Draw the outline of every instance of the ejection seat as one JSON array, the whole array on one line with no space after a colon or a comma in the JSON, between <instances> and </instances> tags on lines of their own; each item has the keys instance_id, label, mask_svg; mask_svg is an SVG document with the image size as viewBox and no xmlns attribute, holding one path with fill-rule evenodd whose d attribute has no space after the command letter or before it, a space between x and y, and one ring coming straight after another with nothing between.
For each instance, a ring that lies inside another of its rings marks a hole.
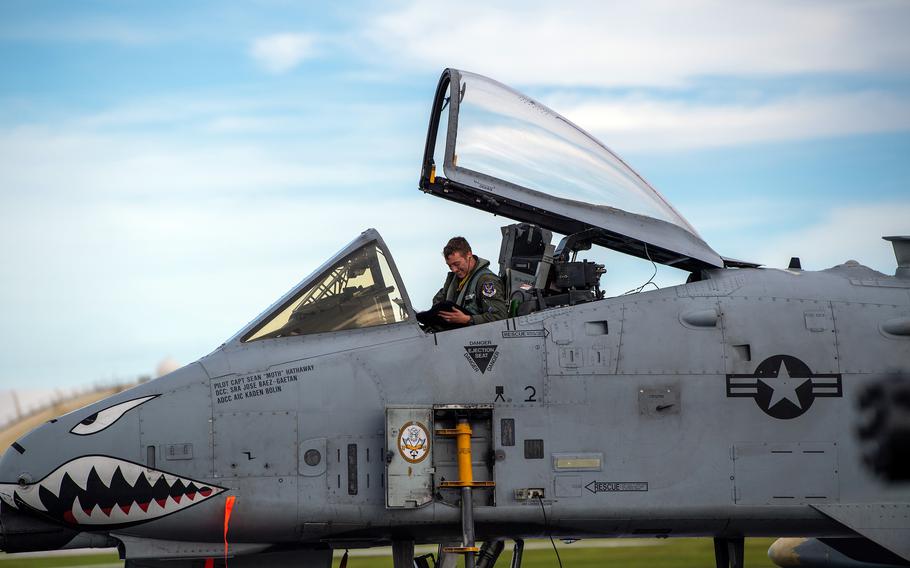
<instances>
[{"instance_id":1,"label":"ejection seat","mask_svg":"<svg viewBox=\"0 0 910 568\"><path fill-rule=\"evenodd\" d=\"M512 293L521 289L544 288L550 265L552 264L554 248L551 242L553 232L528 223L519 223L501 227L502 239L499 258L500 274L505 290L506 298L511 298ZM538 281L538 274L543 281Z\"/></svg>"},{"instance_id":2,"label":"ejection seat","mask_svg":"<svg viewBox=\"0 0 910 568\"><path fill-rule=\"evenodd\" d=\"M597 234L596 230L587 230L564 237L556 248L551 244L552 232L532 224L518 223L501 227L503 236L499 259L500 273L509 303L509 316L523 315L551 307L589 302L604 297L599 287L600 278L605 272L604 266L586 260L575 261L578 250L589 250Z\"/></svg>"}]
</instances>

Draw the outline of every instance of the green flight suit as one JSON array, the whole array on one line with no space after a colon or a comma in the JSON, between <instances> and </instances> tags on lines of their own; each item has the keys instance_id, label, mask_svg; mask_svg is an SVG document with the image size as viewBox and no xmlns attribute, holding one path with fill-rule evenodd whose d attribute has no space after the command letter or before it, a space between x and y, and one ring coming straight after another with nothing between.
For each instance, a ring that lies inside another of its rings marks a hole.
<instances>
[{"instance_id":1,"label":"green flight suit","mask_svg":"<svg viewBox=\"0 0 910 568\"><path fill-rule=\"evenodd\" d=\"M468 275L466 285L458 291L458 279L453 272L449 273L443 286L432 299L434 305L445 300L454 302L463 308L465 312L471 314L471 325L480 324L505 319L508 315L508 303L505 297L504 287L500 278L489 269L489 261L475 255L476 263L474 270Z\"/></svg>"}]
</instances>

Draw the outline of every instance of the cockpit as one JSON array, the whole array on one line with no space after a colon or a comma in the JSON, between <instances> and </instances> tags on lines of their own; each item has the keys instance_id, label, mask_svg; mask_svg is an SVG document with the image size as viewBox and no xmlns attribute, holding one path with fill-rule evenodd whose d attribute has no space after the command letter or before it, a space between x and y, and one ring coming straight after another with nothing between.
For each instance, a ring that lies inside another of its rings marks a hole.
<instances>
[{"instance_id":1,"label":"cockpit","mask_svg":"<svg viewBox=\"0 0 910 568\"><path fill-rule=\"evenodd\" d=\"M499 268L514 316L554 306L596 300L603 296L598 285L603 266L575 259L577 252L596 245L694 273L705 269L751 265L721 258L653 187L601 142L548 107L487 77L448 68L440 78L431 112L419 184L422 192L517 221L504 229ZM239 336L242 342L372 327L414 321L415 315L387 249L376 231L368 230L268 310ZM566 235L556 246L549 243L552 233Z\"/></svg>"}]
</instances>

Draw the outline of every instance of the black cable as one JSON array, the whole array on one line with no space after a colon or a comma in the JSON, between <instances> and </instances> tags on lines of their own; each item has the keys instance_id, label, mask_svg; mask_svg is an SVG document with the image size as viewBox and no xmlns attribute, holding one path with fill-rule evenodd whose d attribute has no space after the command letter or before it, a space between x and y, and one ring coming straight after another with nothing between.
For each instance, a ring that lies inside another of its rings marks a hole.
<instances>
[{"instance_id":1,"label":"black cable","mask_svg":"<svg viewBox=\"0 0 910 568\"><path fill-rule=\"evenodd\" d=\"M545 524L545 530L548 537L550 541L557 558L558 563L560 568L564 568L563 567L560 556L549 528L549 524L544 505L541 497L538 493L538 500L541 506Z\"/></svg>"},{"instance_id":2,"label":"black cable","mask_svg":"<svg viewBox=\"0 0 910 568\"><path fill-rule=\"evenodd\" d=\"M659 290L659 286L653 282L658 270L656 264L650 256L647 245L648 244L644 243L644 251L648 260L652 263L653 269L654 271L650 278L643 284L639 287L631 289L623 293L623 295L633 294L634 293L636 294L641 292L644 288L650 284Z\"/></svg>"}]
</instances>

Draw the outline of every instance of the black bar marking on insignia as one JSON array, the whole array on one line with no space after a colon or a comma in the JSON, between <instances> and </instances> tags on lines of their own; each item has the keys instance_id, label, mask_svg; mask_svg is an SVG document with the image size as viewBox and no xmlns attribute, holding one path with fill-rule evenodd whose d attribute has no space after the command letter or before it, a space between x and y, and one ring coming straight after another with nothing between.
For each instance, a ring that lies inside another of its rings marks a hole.
<instances>
[{"instance_id":1,"label":"black bar marking on insignia","mask_svg":"<svg viewBox=\"0 0 910 568\"><path fill-rule=\"evenodd\" d=\"M736 375L728 374L726 378L726 383L727 397L741 397L754 398L757 391L758 381L756 377L752 375ZM735 379L752 379L748 381L735 381Z\"/></svg>"},{"instance_id":2,"label":"black bar marking on insignia","mask_svg":"<svg viewBox=\"0 0 910 568\"><path fill-rule=\"evenodd\" d=\"M341 477L339 473L337 476L337 486L340 490L341 483L339 482L341 481L340 478Z\"/></svg>"},{"instance_id":3,"label":"black bar marking on insignia","mask_svg":"<svg viewBox=\"0 0 910 568\"><path fill-rule=\"evenodd\" d=\"M842 383L841 374L816 374L811 377L813 383L812 387L813 395L816 397L842 397L843 393L842 388ZM836 383L832 384L827 383L821 384L816 384L816 379L835 379ZM833 389L833 392L832 392L827 389Z\"/></svg>"},{"instance_id":4,"label":"black bar marking on insignia","mask_svg":"<svg viewBox=\"0 0 910 568\"><path fill-rule=\"evenodd\" d=\"M25 449L17 442L12 442L14 443L10 446L14 449L18 452L18 453L23 454L25 453Z\"/></svg>"},{"instance_id":5,"label":"black bar marking on insignia","mask_svg":"<svg viewBox=\"0 0 910 568\"><path fill-rule=\"evenodd\" d=\"M357 444L348 444L347 448L348 472L348 495L357 495L358 491L358 480L357 476L358 472L357 467Z\"/></svg>"},{"instance_id":6,"label":"black bar marking on insignia","mask_svg":"<svg viewBox=\"0 0 910 568\"><path fill-rule=\"evenodd\" d=\"M827 499L827 497L825 496L807 496L804 498L809 499Z\"/></svg>"},{"instance_id":7,"label":"black bar marking on insignia","mask_svg":"<svg viewBox=\"0 0 910 568\"><path fill-rule=\"evenodd\" d=\"M341 460L340 449L341 448L337 448L337 461L339 464Z\"/></svg>"},{"instance_id":8,"label":"black bar marking on insignia","mask_svg":"<svg viewBox=\"0 0 910 568\"><path fill-rule=\"evenodd\" d=\"M504 339L531 338L540 338L545 337L545 330L520 330L502 331L501 334Z\"/></svg>"},{"instance_id":9,"label":"black bar marking on insignia","mask_svg":"<svg viewBox=\"0 0 910 568\"><path fill-rule=\"evenodd\" d=\"M774 454L789 454L793 453L792 450L772 450L771 453Z\"/></svg>"},{"instance_id":10,"label":"black bar marking on insignia","mask_svg":"<svg viewBox=\"0 0 910 568\"><path fill-rule=\"evenodd\" d=\"M368 472L366 475L366 486L368 490L370 487L370 475Z\"/></svg>"},{"instance_id":11,"label":"black bar marking on insignia","mask_svg":"<svg viewBox=\"0 0 910 568\"><path fill-rule=\"evenodd\" d=\"M368 447L366 449L366 462L369 463L370 463L370 451Z\"/></svg>"},{"instance_id":12,"label":"black bar marking on insignia","mask_svg":"<svg viewBox=\"0 0 910 568\"><path fill-rule=\"evenodd\" d=\"M500 425L501 435L501 446L515 446L515 420L511 418L503 418Z\"/></svg>"},{"instance_id":13,"label":"black bar marking on insignia","mask_svg":"<svg viewBox=\"0 0 910 568\"><path fill-rule=\"evenodd\" d=\"M525 459L543 459L544 455L544 443L543 439L526 439L524 442L524 455Z\"/></svg>"},{"instance_id":14,"label":"black bar marking on insignia","mask_svg":"<svg viewBox=\"0 0 910 568\"><path fill-rule=\"evenodd\" d=\"M806 454L822 454L827 453L823 450L804 450L803 453Z\"/></svg>"}]
</instances>

